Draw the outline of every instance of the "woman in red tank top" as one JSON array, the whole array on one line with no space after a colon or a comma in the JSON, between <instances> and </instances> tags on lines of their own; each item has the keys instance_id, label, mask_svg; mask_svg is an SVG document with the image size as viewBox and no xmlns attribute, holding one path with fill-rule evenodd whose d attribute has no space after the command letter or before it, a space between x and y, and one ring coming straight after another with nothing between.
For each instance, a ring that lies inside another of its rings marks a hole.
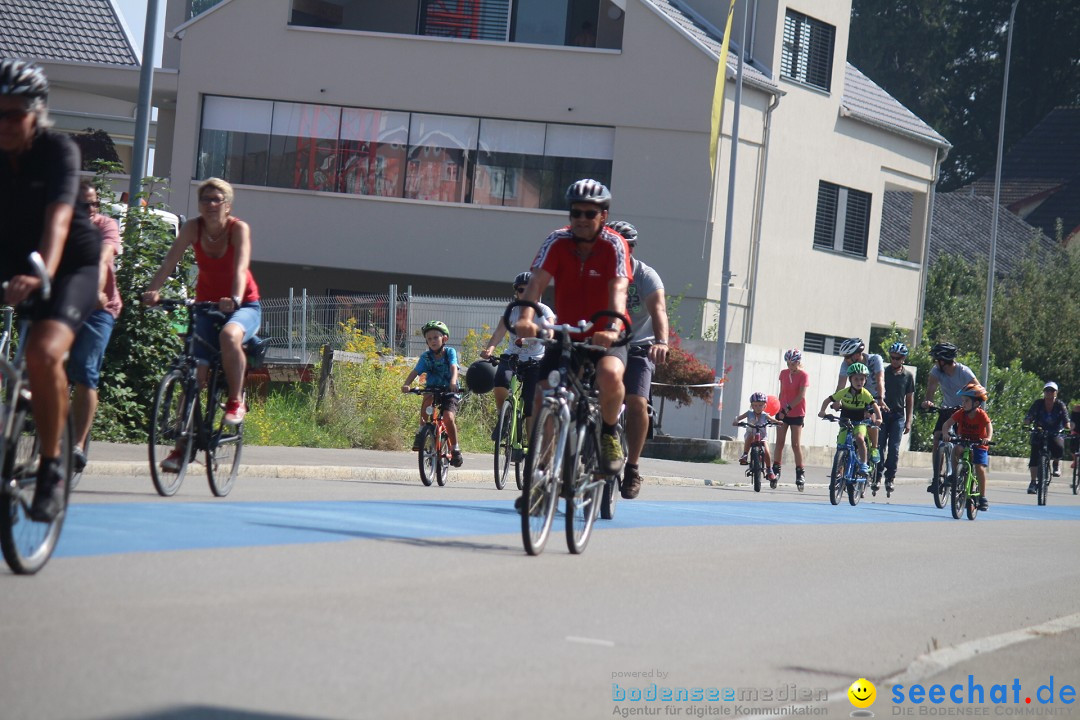
<instances>
[{"instance_id":1,"label":"woman in red tank top","mask_svg":"<svg viewBox=\"0 0 1080 720\"><path fill-rule=\"evenodd\" d=\"M258 288L249 268L251 253L251 231L247 223L232 216L233 189L228 183L217 178L211 178L198 185L199 215L197 221L185 224L167 254L160 268L142 296L143 302L151 306L157 304L161 287L172 272L188 247L192 247L199 271L195 299L201 302L216 301L220 310L228 318L218 334L214 332L215 326L212 318L200 315L196 320L196 333L210 342L218 340L229 389L229 398L224 419L227 424L239 425L246 411L242 394L246 360L242 345L255 335L261 319ZM200 379L205 380L205 366L210 361L208 349L196 343L196 356L200 363Z\"/></svg>"}]
</instances>

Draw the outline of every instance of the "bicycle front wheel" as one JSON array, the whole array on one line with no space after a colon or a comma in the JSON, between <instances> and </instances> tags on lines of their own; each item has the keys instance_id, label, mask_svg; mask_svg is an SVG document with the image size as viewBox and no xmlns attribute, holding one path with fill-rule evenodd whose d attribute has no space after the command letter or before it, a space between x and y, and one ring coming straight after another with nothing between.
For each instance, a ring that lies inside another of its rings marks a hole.
<instances>
[{"instance_id":1,"label":"bicycle front wheel","mask_svg":"<svg viewBox=\"0 0 1080 720\"><path fill-rule=\"evenodd\" d=\"M450 466L449 460L450 452L450 446L448 437L445 431L441 431L439 435L440 441L438 445L435 459L436 463L436 470L435 475L437 483L441 488L446 484Z\"/></svg>"},{"instance_id":2,"label":"bicycle front wheel","mask_svg":"<svg viewBox=\"0 0 1080 720\"><path fill-rule=\"evenodd\" d=\"M512 459L513 451L512 439L515 408L513 407L514 403L512 396L504 402L500 410L496 426L496 436L494 454L494 471L496 488L502 490L505 486L506 479Z\"/></svg>"},{"instance_id":3,"label":"bicycle front wheel","mask_svg":"<svg viewBox=\"0 0 1080 720\"><path fill-rule=\"evenodd\" d=\"M762 452L759 448L753 447L751 449L750 462L752 479L754 492L760 492L761 488L764 461Z\"/></svg>"},{"instance_id":4,"label":"bicycle front wheel","mask_svg":"<svg viewBox=\"0 0 1080 720\"><path fill-rule=\"evenodd\" d=\"M1072 475L1072 483L1071 488L1074 495L1080 494L1080 458L1078 458L1077 453L1074 453L1074 465Z\"/></svg>"},{"instance_id":5,"label":"bicycle front wheel","mask_svg":"<svg viewBox=\"0 0 1080 720\"><path fill-rule=\"evenodd\" d=\"M196 398L187 396L189 385L186 373L179 369L173 369L166 374L159 384L155 398L152 413L152 421L149 434L149 458L152 481L158 493L167 497L175 494L183 482L190 462L194 455L194 413ZM167 472L161 465L168 459L171 467ZM190 388L195 388L192 382Z\"/></svg>"},{"instance_id":6,"label":"bicycle front wheel","mask_svg":"<svg viewBox=\"0 0 1080 720\"><path fill-rule=\"evenodd\" d=\"M6 449L3 472L4 487L0 494L3 500L0 504L0 549L11 570L17 574L35 574L49 561L58 541L66 514L70 486L72 462L72 432L70 416L61 436L61 469L65 478L65 501L60 513L50 523L32 521L28 513L34 493L40 446L29 403L20 401L12 418L11 439Z\"/></svg>"},{"instance_id":7,"label":"bicycle front wheel","mask_svg":"<svg viewBox=\"0 0 1080 720\"><path fill-rule=\"evenodd\" d=\"M944 449L939 445L935 445L933 452L933 466L934 470L933 483L935 482L933 496L935 506L940 509L945 507L949 490L949 484L946 480L947 470L947 460Z\"/></svg>"},{"instance_id":8,"label":"bicycle front wheel","mask_svg":"<svg viewBox=\"0 0 1080 720\"><path fill-rule=\"evenodd\" d=\"M558 503L559 469L555 463L563 421L554 407L546 405L540 409L534 424L529 453L526 458L521 516L523 546L527 553L534 556L542 553L548 539Z\"/></svg>"},{"instance_id":9,"label":"bicycle front wheel","mask_svg":"<svg viewBox=\"0 0 1080 720\"><path fill-rule=\"evenodd\" d=\"M215 396L208 404L205 425L209 434L205 454L208 483L214 496L224 498L231 490L237 477L240 465L243 445L243 424L232 426L224 423L224 410L219 403L222 392L215 392Z\"/></svg>"},{"instance_id":10,"label":"bicycle front wheel","mask_svg":"<svg viewBox=\"0 0 1080 720\"><path fill-rule=\"evenodd\" d=\"M840 448L836 451L829 478L829 497L832 505L838 505L842 499L844 491L845 475L848 462L848 450Z\"/></svg>"},{"instance_id":11,"label":"bicycle front wheel","mask_svg":"<svg viewBox=\"0 0 1080 720\"><path fill-rule=\"evenodd\" d=\"M569 551L573 554L581 554L588 544L599 509L602 487L607 483L603 480L597 480L595 475L598 465L598 449L593 428L581 427L578 432L577 452L574 457L567 457L565 462L566 472L563 484L571 490L567 493L566 508L566 538Z\"/></svg>"},{"instance_id":12,"label":"bicycle front wheel","mask_svg":"<svg viewBox=\"0 0 1080 720\"><path fill-rule=\"evenodd\" d=\"M435 479L438 469L438 462L437 441L434 426L427 423L421 431L419 444L418 461L421 480L425 486L431 486Z\"/></svg>"},{"instance_id":13,"label":"bicycle front wheel","mask_svg":"<svg viewBox=\"0 0 1080 720\"><path fill-rule=\"evenodd\" d=\"M957 463L955 478L950 484L949 488L951 496L950 508L953 519L961 519L968 502L967 485L968 475L970 468L965 460L962 460Z\"/></svg>"},{"instance_id":14,"label":"bicycle front wheel","mask_svg":"<svg viewBox=\"0 0 1080 720\"><path fill-rule=\"evenodd\" d=\"M1040 507L1046 505L1048 486L1050 478L1050 459L1047 455L1043 455L1040 460L1038 484L1037 487L1037 503Z\"/></svg>"}]
</instances>

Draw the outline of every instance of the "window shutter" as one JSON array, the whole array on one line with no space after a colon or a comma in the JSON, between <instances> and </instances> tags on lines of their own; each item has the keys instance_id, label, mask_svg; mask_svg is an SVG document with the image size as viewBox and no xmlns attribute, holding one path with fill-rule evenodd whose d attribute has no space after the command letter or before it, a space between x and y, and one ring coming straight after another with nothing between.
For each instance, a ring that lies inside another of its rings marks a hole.
<instances>
[{"instance_id":1,"label":"window shutter","mask_svg":"<svg viewBox=\"0 0 1080 720\"><path fill-rule=\"evenodd\" d=\"M781 75L788 78L830 91L833 65L833 53L835 41L835 28L828 24L789 9L785 17L781 63Z\"/></svg>"},{"instance_id":2,"label":"window shutter","mask_svg":"<svg viewBox=\"0 0 1080 720\"><path fill-rule=\"evenodd\" d=\"M822 181L819 184L819 188L813 246L825 249L834 250L839 186Z\"/></svg>"},{"instance_id":3,"label":"window shutter","mask_svg":"<svg viewBox=\"0 0 1080 720\"><path fill-rule=\"evenodd\" d=\"M846 213L846 218L843 241L843 252L866 257L870 212L870 194L859 191L849 189L847 194Z\"/></svg>"}]
</instances>

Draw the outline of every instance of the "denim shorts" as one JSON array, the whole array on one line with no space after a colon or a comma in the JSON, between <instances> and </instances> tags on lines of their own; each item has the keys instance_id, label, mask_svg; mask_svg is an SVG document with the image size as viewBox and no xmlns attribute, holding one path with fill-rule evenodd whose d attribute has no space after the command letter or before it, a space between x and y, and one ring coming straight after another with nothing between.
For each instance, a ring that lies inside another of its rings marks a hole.
<instances>
[{"instance_id":1,"label":"denim shorts","mask_svg":"<svg viewBox=\"0 0 1080 720\"><path fill-rule=\"evenodd\" d=\"M244 304L230 315L227 320L223 322L218 318L205 312L196 311L195 330L197 338L201 338L205 343L197 340L194 344L194 355L199 364L209 364L214 351L220 351L220 332L226 324L237 324L244 330L243 343L248 342L258 331L261 321L261 304L256 301Z\"/></svg>"},{"instance_id":2,"label":"denim shorts","mask_svg":"<svg viewBox=\"0 0 1080 720\"><path fill-rule=\"evenodd\" d=\"M72 382L96 391L99 385L101 368L105 351L114 327L115 320L109 312L100 309L94 311L87 317L70 350L67 368L68 378Z\"/></svg>"},{"instance_id":3,"label":"denim shorts","mask_svg":"<svg viewBox=\"0 0 1080 720\"><path fill-rule=\"evenodd\" d=\"M648 357L648 346L630 346L623 380L626 394L649 398L652 378L655 368L654 362Z\"/></svg>"}]
</instances>

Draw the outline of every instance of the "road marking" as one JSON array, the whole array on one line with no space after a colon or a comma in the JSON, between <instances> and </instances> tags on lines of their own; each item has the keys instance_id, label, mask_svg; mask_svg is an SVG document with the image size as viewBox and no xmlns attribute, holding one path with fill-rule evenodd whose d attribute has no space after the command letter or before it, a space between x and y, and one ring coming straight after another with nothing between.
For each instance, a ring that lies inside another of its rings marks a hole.
<instances>
[{"instance_id":1,"label":"road marking","mask_svg":"<svg viewBox=\"0 0 1080 720\"><path fill-rule=\"evenodd\" d=\"M574 636L567 636L566 639L569 642L574 642L582 644L586 644L607 647L614 647L615 643L612 641L600 639L589 638Z\"/></svg>"},{"instance_id":2,"label":"road marking","mask_svg":"<svg viewBox=\"0 0 1080 720\"><path fill-rule=\"evenodd\" d=\"M1034 626L974 640L957 645L938 649L918 656L904 671L882 682L886 685L909 684L927 678L976 656L981 655L1036 638L1056 635L1075 629L1080 629L1080 613L1065 616Z\"/></svg>"}]
</instances>

